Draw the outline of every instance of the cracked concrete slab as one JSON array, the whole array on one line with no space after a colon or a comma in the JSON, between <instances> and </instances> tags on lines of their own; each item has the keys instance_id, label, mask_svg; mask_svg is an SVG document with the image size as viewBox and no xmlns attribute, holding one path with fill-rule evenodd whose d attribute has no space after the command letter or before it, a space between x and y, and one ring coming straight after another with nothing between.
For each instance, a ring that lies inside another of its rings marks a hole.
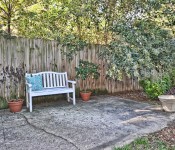
<instances>
[{"instance_id":1,"label":"cracked concrete slab","mask_svg":"<svg viewBox=\"0 0 175 150\"><path fill-rule=\"evenodd\" d=\"M90 101L86 102L78 101L76 106L71 105L65 101L61 102L59 101L55 103L34 106L34 111L30 113L24 109L22 112L14 114L7 111L9 110L0 111L0 140L0 144L2 148L10 150L18 149L29 149L56 150L61 149L78 150L92 150L111 149L115 146L120 146L129 142L140 136L157 131L165 127L169 121L175 119L175 113L164 113L160 106L151 105L146 103L140 103L135 101L118 98L114 96L99 96L97 97L93 97Z\"/></svg>"},{"instance_id":2,"label":"cracked concrete slab","mask_svg":"<svg viewBox=\"0 0 175 150\"><path fill-rule=\"evenodd\" d=\"M27 149L42 149L46 150L55 149L62 149L69 148L73 150L76 150L76 148L70 148L73 146L64 140L56 137L52 135L46 133L41 130L36 129L30 126L31 125L25 125L27 126L22 126L21 125L20 130L18 128L14 128L6 129L5 132L5 138L7 142L6 141L6 146L8 150L12 150L16 149L20 150Z\"/></svg>"}]
</instances>

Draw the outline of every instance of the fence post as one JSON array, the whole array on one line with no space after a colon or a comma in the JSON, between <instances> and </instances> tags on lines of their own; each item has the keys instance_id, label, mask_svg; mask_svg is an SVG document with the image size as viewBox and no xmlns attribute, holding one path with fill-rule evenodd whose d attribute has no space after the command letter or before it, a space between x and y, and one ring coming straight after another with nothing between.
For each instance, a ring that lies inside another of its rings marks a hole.
<instances>
[{"instance_id":1,"label":"fence post","mask_svg":"<svg viewBox=\"0 0 175 150\"><path fill-rule=\"evenodd\" d=\"M30 43L30 40L25 40L26 46L26 50L24 51L25 55L24 53L25 58L25 62L24 63L26 68L25 68L28 73L29 71L29 64L30 50L30 45L29 47Z\"/></svg>"}]
</instances>

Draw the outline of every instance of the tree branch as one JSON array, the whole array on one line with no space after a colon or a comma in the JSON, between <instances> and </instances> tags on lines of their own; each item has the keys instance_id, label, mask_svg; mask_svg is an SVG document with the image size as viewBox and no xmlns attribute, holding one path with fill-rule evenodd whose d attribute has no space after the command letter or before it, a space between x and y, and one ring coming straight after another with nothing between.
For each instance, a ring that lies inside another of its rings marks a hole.
<instances>
[{"instance_id":1,"label":"tree branch","mask_svg":"<svg viewBox=\"0 0 175 150\"><path fill-rule=\"evenodd\" d=\"M8 9L8 2L5 0L4 0L5 2L4 3L7 9Z\"/></svg>"},{"instance_id":2,"label":"tree branch","mask_svg":"<svg viewBox=\"0 0 175 150\"><path fill-rule=\"evenodd\" d=\"M5 10L5 8L4 10L1 6L0 8L7 16L8 14Z\"/></svg>"},{"instance_id":3,"label":"tree branch","mask_svg":"<svg viewBox=\"0 0 175 150\"><path fill-rule=\"evenodd\" d=\"M7 20L7 18L5 17L6 16L0 15L0 17Z\"/></svg>"}]
</instances>

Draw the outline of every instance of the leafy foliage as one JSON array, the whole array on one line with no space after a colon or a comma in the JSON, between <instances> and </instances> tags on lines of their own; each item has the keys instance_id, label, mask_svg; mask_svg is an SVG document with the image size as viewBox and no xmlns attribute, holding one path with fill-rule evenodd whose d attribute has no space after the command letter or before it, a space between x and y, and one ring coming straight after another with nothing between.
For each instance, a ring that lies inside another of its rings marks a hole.
<instances>
[{"instance_id":1,"label":"leafy foliage","mask_svg":"<svg viewBox=\"0 0 175 150\"><path fill-rule=\"evenodd\" d=\"M18 100L19 96L19 88L20 84L24 79L25 72L23 68L19 67L15 68L12 66L5 66L7 67L3 67L3 68L0 75L0 87L4 85L6 90L6 100L9 101L10 101L12 96L13 96L12 92L11 94L13 87L15 90L15 99Z\"/></svg>"},{"instance_id":2,"label":"leafy foliage","mask_svg":"<svg viewBox=\"0 0 175 150\"><path fill-rule=\"evenodd\" d=\"M66 57L70 62L73 58L73 56L75 56L77 52L83 50L86 45L87 47L87 43L84 41L73 35L68 35L63 39L62 43L63 43L62 49L61 49L63 54L64 54L68 57ZM64 48L64 47L66 47L66 52Z\"/></svg>"},{"instance_id":3,"label":"leafy foliage","mask_svg":"<svg viewBox=\"0 0 175 150\"><path fill-rule=\"evenodd\" d=\"M137 78L141 79L147 77L153 77L155 73L161 73L172 69L175 64L175 17L174 13L175 7L175 2L171 0L122 0L115 1L105 0L95 0L91 1L83 0L43 0L32 1L22 0L2 0L0 7L1 10L0 15L0 19L1 29L18 36L23 36L31 38L41 38L59 40L63 45L62 52L66 55L69 61L76 55L76 52L81 50L87 43L104 44L104 48L101 52L100 56L106 59L108 68L107 71L107 76L115 79L122 80L123 74L125 74L129 77ZM64 46L68 47L67 51L64 50Z\"/></svg>"},{"instance_id":4,"label":"leafy foliage","mask_svg":"<svg viewBox=\"0 0 175 150\"><path fill-rule=\"evenodd\" d=\"M99 75L100 75L98 71L98 65L97 65L93 63L91 63L87 61L80 60L79 65L80 66L75 68L76 72L76 78L79 79L85 80L89 78L96 79L98 79ZM86 85L85 84L85 93L87 89Z\"/></svg>"},{"instance_id":5,"label":"leafy foliage","mask_svg":"<svg viewBox=\"0 0 175 150\"><path fill-rule=\"evenodd\" d=\"M163 77L155 81L153 81L149 79L141 80L140 83L143 88L143 89L148 96L150 98L154 99L158 97L158 96L163 94L169 90L172 86L172 84L171 77L168 75L164 75Z\"/></svg>"},{"instance_id":6,"label":"leafy foliage","mask_svg":"<svg viewBox=\"0 0 175 150\"><path fill-rule=\"evenodd\" d=\"M0 19L1 17L0 24L2 25L2 29L6 30L14 35L27 37L34 38L57 39L61 39L65 37L70 34L72 34L78 37L82 40L90 43L103 44L108 44L113 38L113 25L120 23L123 19L128 23L134 23L135 19L150 18L155 21L162 26L168 29L174 25L174 1L164 0L151 0L147 1L143 0L126 0L122 1L98 0L89 1L85 0L49 0L35 0L31 1L23 0L2 0L0 3Z\"/></svg>"},{"instance_id":7,"label":"leafy foliage","mask_svg":"<svg viewBox=\"0 0 175 150\"><path fill-rule=\"evenodd\" d=\"M0 109L4 109L8 108L8 104L6 100L2 97L0 95Z\"/></svg>"},{"instance_id":8,"label":"leafy foliage","mask_svg":"<svg viewBox=\"0 0 175 150\"><path fill-rule=\"evenodd\" d=\"M137 11L131 17L129 14L121 17L116 24L112 26L113 36L113 41L110 42L110 44L104 47L103 51L101 51L101 57L107 58L108 65L108 69L107 73L109 77L122 80L123 73L125 73L130 77L135 77L139 78L150 77L154 76L154 72L161 73L172 69L175 64L175 44L174 37L175 29L172 20L174 20L173 13L172 15L173 10L168 7L170 7L168 2L161 2L158 6L153 4L152 10L149 6L149 9L145 9L139 4L134 4L133 7L137 5L142 10L141 12ZM131 14L133 10L136 10L136 8L131 11L129 11ZM168 16L167 18L167 12L169 9ZM152 5L151 3L147 6Z\"/></svg>"},{"instance_id":9,"label":"leafy foliage","mask_svg":"<svg viewBox=\"0 0 175 150\"><path fill-rule=\"evenodd\" d=\"M1 24L3 29L8 31L6 32L10 35L11 35L13 31L15 34L16 30L16 24L20 17L21 17L21 12L24 10L21 8L25 8L27 4L28 5L31 3L29 3L25 0L1 0L0 3L0 24Z\"/></svg>"},{"instance_id":10,"label":"leafy foliage","mask_svg":"<svg viewBox=\"0 0 175 150\"><path fill-rule=\"evenodd\" d=\"M172 70L171 70L169 74L170 74L170 77L172 82L172 86L175 87L175 69L174 69Z\"/></svg>"}]
</instances>

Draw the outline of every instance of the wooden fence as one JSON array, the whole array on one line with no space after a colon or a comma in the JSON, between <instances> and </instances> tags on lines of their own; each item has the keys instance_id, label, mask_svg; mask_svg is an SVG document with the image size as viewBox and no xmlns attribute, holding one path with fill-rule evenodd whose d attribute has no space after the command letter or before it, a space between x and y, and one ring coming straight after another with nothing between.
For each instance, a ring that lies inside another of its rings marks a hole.
<instances>
[{"instance_id":1,"label":"wooden fence","mask_svg":"<svg viewBox=\"0 0 175 150\"><path fill-rule=\"evenodd\" d=\"M95 89L106 90L110 93L120 92L124 91L139 90L140 88L138 82L132 79L125 77L123 81L116 81L107 79L105 74L106 70L106 64L105 60L99 59L98 54L100 50L100 46L96 45L91 45L85 48L81 51L77 52L72 61L70 62L67 60L65 55L61 51L61 45L56 41L52 41L41 39L30 39L22 38L6 39L0 36L0 71L3 66L12 65L15 67L20 66L25 66L26 71L32 73L32 72L49 71L68 72L69 79L75 80L75 69L79 64L79 59L87 60L96 64L99 64L100 68L100 76L98 80L91 80L87 82L87 87L90 89ZM77 81L77 87L81 87L79 88L82 89L83 81ZM1 86L0 95L1 95L3 90Z\"/></svg>"}]
</instances>

